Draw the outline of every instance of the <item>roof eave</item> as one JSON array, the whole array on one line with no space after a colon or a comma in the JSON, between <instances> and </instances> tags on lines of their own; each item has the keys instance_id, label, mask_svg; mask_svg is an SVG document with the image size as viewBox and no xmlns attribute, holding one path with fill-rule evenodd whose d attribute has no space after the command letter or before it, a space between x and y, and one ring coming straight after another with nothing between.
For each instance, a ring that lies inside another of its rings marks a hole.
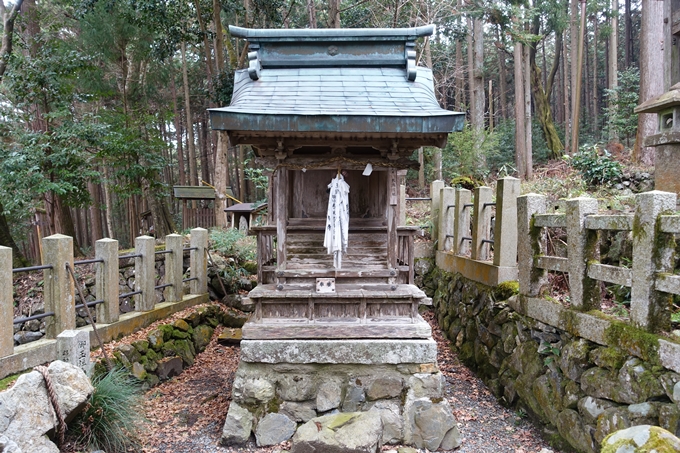
<instances>
[{"instance_id":1,"label":"roof eave","mask_svg":"<svg viewBox=\"0 0 680 453\"><path fill-rule=\"evenodd\" d=\"M442 111L447 113L435 115L419 116L406 114L402 116L380 115L349 115L345 114L331 115L275 114L258 114L226 111L222 109L210 109L211 128L216 130L235 131L270 131L313 133L323 132L350 133L437 134L462 131L465 113Z\"/></svg>"}]
</instances>

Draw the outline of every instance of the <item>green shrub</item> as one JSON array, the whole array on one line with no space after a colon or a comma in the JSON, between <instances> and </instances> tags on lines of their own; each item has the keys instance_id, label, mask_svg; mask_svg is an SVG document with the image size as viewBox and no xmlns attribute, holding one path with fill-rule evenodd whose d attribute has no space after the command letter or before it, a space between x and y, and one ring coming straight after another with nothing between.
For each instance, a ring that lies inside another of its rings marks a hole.
<instances>
[{"instance_id":1,"label":"green shrub","mask_svg":"<svg viewBox=\"0 0 680 453\"><path fill-rule=\"evenodd\" d=\"M619 181L622 176L622 165L617 161L612 159L611 155L604 149L601 155L597 146L589 146L581 149L581 151L570 158L572 166L580 172L584 181L591 186L604 185L610 185L611 183Z\"/></svg>"},{"instance_id":2,"label":"green shrub","mask_svg":"<svg viewBox=\"0 0 680 453\"><path fill-rule=\"evenodd\" d=\"M256 239L252 236L248 236L237 229L213 229L210 233L211 249L215 250L223 256L228 256L234 258L237 262L242 263L256 259Z\"/></svg>"},{"instance_id":3,"label":"green shrub","mask_svg":"<svg viewBox=\"0 0 680 453\"><path fill-rule=\"evenodd\" d=\"M144 427L145 421L143 413L143 395L141 382L129 375L128 371L123 368L115 368L109 372L93 378L94 391L87 407L69 426L69 431L76 439L77 445L86 447L92 450L102 449L108 453L142 452L139 436Z\"/></svg>"}]
</instances>

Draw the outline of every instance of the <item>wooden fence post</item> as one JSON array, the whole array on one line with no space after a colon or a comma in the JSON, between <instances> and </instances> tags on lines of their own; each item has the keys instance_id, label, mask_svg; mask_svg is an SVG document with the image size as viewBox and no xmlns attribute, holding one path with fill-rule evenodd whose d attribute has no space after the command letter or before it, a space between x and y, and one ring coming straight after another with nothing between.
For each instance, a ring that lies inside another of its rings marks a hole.
<instances>
[{"instance_id":1,"label":"wooden fence post","mask_svg":"<svg viewBox=\"0 0 680 453\"><path fill-rule=\"evenodd\" d=\"M452 249L452 237L454 228L455 188L446 187L441 190L439 213L439 232L437 249L440 251L448 251Z\"/></svg>"},{"instance_id":2,"label":"wooden fence post","mask_svg":"<svg viewBox=\"0 0 680 453\"><path fill-rule=\"evenodd\" d=\"M184 295L183 286L183 237L178 234L171 234L166 236L165 241L166 251L171 252L165 255L165 283L173 286L166 287L164 293L166 302L174 302L181 301Z\"/></svg>"},{"instance_id":3,"label":"wooden fence post","mask_svg":"<svg viewBox=\"0 0 680 453\"><path fill-rule=\"evenodd\" d=\"M570 298L571 306L578 310L588 311L600 307L601 302L600 285L598 281L588 277L588 262L595 259L599 256L598 249L598 230L590 230L585 228L585 221L587 216L598 212L598 202L595 198L580 197L566 200L565 213L567 236L567 251L569 275Z\"/></svg>"},{"instance_id":4,"label":"wooden fence post","mask_svg":"<svg viewBox=\"0 0 680 453\"><path fill-rule=\"evenodd\" d=\"M204 294L208 292L207 283L207 259L208 235L208 230L201 228L196 228L191 230L191 248L196 248L196 250L192 250L190 256L190 260L191 278L196 278L196 280L192 280L190 286L191 290L191 294Z\"/></svg>"},{"instance_id":5,"label":"wooden fence post","mask_svg":"<svg viewBox=\"0 0 680 453\"><path fill-rule=\"evenodd\" d=\"M455 193L455 207L453 208L455 213L454 220L454 236L453 251L455 255L466 255L470 250L470 241L463 238L470 237L471 192L466 189L458 188Z\"/></svg>"},{"instance_id":6,"label":"wooden fence post","mask_svg":"<svg viewBox=\"0 0 680 453\"><path fill-rule=\"evenodd\" d=\"M489 255L489 244L484 241L489 240L489 236L491 216L492 190L490 187L482 186L475 189L473 212L472 239L471 259L475 260L486 261Z\"/></svg>"},{"instance_id":7,"label":"wooden fence post","mask_svg":"<svg viewBox=\"0 0 680 453\"><path fill-rule=\"evenodd\" d=\"M142 291L134 296L135 306L135 311L148 311L153 310L155 303L155 292L154 288L155 284L155 241L153 237L147 236L135 237L135 253L142 256L135 257L135 291Z\"/></svg>"},{"instance_id":8,"label":"wooden fence post","mask_svg":"<svg viewBox=\"0 0 680 453\"><path fill-rule=\"evenodd\" d=\"M513 267L517 266L517 198L520 193L520 180L516 178L507 177L497 180L496 211L496 216L494 232L494 257L493 264L500 267Z\"/></svg>"},{"instance_id":9,"label":"wooden fence post","mask_svg":"<svg viewBox=\"0 0 680 453\"><path fill-rule=\"evenodd\" d=\"M44 294L45 312L53 312L55 316L45 317L45 339L55 339L59 333L65 330L75 329L76 320L75 309L74 284L66 268L66 263L73 267L73 241L71 237L60 234L56 234L43 238L44 265L52 265L51 269L44 269Z\"/></svg>"},{"instance_id":10,"label":"wooden fence post","mask_svg":"<svg viewBox=\"0 0 680 453\"><path fill-rule=\"evenodd\" d=\"M119 283L119 272L118 241L110 238L104 238L95 242L95 259L103 259L103 263L97 263L95 284L97 298L104 301L96 307L97 318L97 323L108 324L119 321L119 292L120 288Z\"/></svg>"},{"instance_id":11,"label":"wooden fence post","mask_svg":"<svg viewBox=\"0 0 680 453\"><path fill-rule=\"evenodd\" d=\"M13 338L13 284L12 261L12 249L4 246L0 246L0 357L10 356L13 352L14 341Z\"/></svg>"},{"instance_id":12,"label":"wooden fence post","mask_svg":"<svg viewBox=\"0 0 680 453\"><path fill-rule=\"evenodd\" d=\"M636 194L636 206L633 224L633 250L631 304L630 318L633 325L652 331L668 331L670 327L670 315L669 311L671 294L655 291L656 272L671 272L673 267L672 254L659 249L659 233L657 227L657 217L665 211L675 211L677 194L658 191Z\"/></svg>"},{"instance_id":13,"label":"wooden fence post","mask_svg":"<svg viewBox=\"0 0 680 453\"><path fill-rule=\"evenodd\" d=\"M543 229L533 225L533 215L546 213L546 197L538 194L527 194L517 198L518 249L518 266L519 288L520 294L524 296L535 297L539 295L541 288L546 282L546 270L535 267L537 256L541 254L545 245L545 233Z\"/></svg>"}]
</instances>

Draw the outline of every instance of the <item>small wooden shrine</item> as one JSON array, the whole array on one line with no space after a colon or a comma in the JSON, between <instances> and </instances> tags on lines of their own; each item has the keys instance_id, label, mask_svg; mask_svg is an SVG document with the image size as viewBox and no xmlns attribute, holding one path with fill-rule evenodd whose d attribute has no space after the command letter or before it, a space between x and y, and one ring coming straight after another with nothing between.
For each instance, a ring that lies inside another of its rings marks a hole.
<instances>
[{"instance_id":1,"label":"small wooden shrine","mask_svg":"<svg viewBox=\"0 0 680 453\"><path fill-rule=\"evenodd\" d=\"M429 328L416 312L425 295L413 284L413 228L397 226L399 185L397 171L417 165L408 158L420 146L444 146L449 132L462 128L463 114L442 110L435 99L431 71L416 66L415 39L433 33L433 25L414 29L336 30L259 30L230 27L231 35L248 39L250 68L237 72L231 106L210 110L213 129L226 130L232 145L251 144L261 165L272 169L269 198L269 226L252 228L258 235L258 276L261 284L249 294L256 306L256 317L244 327L243 338L408 338L430 336ZM327 185L340 170L350 187L349 245L341 270L336 270L323 245L328 200ZM316 278L335 278L335 292L322 294L315 290ZM369 163L373 170L367 177L362 174Z\"/></svg>"},{"instance_id":2,"label":"small wooden shrine","mask_svg":"<svg viewBox=\"0 0 680 453\"><path fill-rule=\"evenodd\" d=\"M418 165L409 158L421 146L444 146L450 132L462 129L464 114L440 109L435 96L431 70L416 66L416 39L433 34L434 26L403 29L246 29L231 26L230 35L248 40L249 69L236 71L231 106L209 110L213 129L226 131L232 145L251 144L261 167L271 169L268 199L268 226L252 227L257 236L259 285L248 294L256 310L242 330L241 361L235 377L232 401L223 432L223 443L244 443L254 425L269 412L267 398L282 401L281 408L304 404L320 415L339 408L342 412L368 411L370 405L364 405L366 385L392 383L385 403L406 419L421 404L453 421L447 402L442 401L441 375L436 366L436 346L429 326L418 313L418 306L430 300L413 282L413 227L399 227L399 172ZM324 244L329 213L329 182L339 178L349 185L348 200L343 200L343 216L348 209L347 246L339 267ZM415 428L394 436L394 441L422 445ZM455 430L455 422L441 425L434 451L448 432ZM255 403L262 407L252 412L252 394L268 395ZM401 393L408 394L405 403L397 398ZM434 389L424 396L423 388Z\"/></svg>"}]
</instances>

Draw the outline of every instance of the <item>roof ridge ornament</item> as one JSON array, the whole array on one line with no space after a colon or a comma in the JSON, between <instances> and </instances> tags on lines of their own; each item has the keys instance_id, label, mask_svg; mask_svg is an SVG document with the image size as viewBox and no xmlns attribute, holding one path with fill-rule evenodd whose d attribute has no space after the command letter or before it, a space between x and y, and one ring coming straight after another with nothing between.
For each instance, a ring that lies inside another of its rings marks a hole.
<instances>
[{"instance_id":1,"label":"roof ridge ornament","mask_svg":"<svg viewBox=\"0 0 680 453\"><path fill-rule=\"evenodd\" d=\"M251 44L249 49L248 56L249 63L248 72L249 76L253 81L257 81L260 77L260 73L262 68L261 63L259 57L259 44Z\"/></svg>"},{"instance_id":2,"label":"roof ridge ornament","mask_svg":"<svg viewBox=\"0 0 680 453\"><path fill-rule=\"evenodd\" d=\"M406 70L406 74L407 80L412 82L416 80L417 74L415 42L406 42L405 45Z\"/></svg>"}]
</instances>

